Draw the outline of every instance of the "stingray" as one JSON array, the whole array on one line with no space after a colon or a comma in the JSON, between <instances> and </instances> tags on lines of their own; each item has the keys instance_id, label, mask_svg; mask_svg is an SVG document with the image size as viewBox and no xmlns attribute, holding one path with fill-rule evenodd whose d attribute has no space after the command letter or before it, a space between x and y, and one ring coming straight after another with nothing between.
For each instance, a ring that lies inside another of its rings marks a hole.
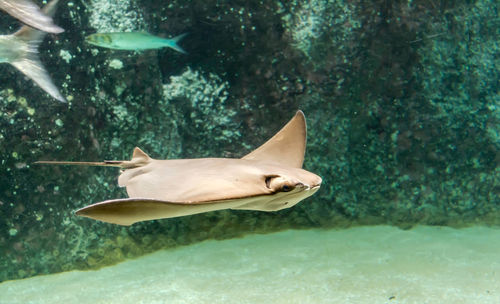
<instances>
[{"instance_id":1,"label":"stingray","mask_svg":"<svg viewBox=\"0 0 500 304\"><path fill-rule=\"evenodd\" d=\"M218 210L233 209L268 211L275 211L291 207L315 193L320 187L322 179L315 174L302 169L306 145L306 124L303 112L299 110L291 120L277 133L260 147L241 158L211 158L159 160L150 158L146 153L135 147L131 161L77 162L55 161L42 161L36 162L47 164L109 166L120 167L122 171L118 179L119 186L126 187L129 198L107 200L87 206L76 211L77 215L115 224L128 226L136 222L184 216Z\"/></svg>"}]
</instances>

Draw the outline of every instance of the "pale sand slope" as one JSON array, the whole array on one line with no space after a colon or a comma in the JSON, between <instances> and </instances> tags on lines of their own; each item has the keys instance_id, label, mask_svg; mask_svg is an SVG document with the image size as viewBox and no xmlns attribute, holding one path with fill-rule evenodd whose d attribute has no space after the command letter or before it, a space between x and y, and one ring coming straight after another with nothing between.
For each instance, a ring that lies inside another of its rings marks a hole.
<instances>
[{"instance_id":1,"label":"pale sand slope","mask_svg":"<svg viewBox=\"0 0 500 304\"><path fill-rule=\"evenodd\" d=\"M420 227L407 231L384 226L324 231L320 230L290 231L266 235L254 235L239 239L220 241L209 241L172 250L161 251L150 255L96 271L71 272L0 283L0 303L229 303L454 303L500 303L500 229L479 227L456 230L450 228Z\"/></svg>"}]
</instances>

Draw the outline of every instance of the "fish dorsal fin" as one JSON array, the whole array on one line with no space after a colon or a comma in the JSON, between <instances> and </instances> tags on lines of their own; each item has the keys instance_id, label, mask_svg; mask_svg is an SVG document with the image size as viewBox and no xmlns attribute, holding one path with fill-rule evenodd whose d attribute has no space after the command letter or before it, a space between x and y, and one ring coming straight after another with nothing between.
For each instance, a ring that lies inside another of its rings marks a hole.
<instances>
[{"instance_id":1,"label":"fish dorsal fin","mask_svg":"<svg viewBox=\"0 0 500 304\"><path fill-rule=\"evenodd\" d=\"M123 169L131 169L144 166L148 164L152 159L144 152L139 148L135 147L133 152L132 159L129 161L119 161L107 160L103 163L105 163L109 166L115 165L120 167ZM120 175L123 176L124 174Z\"/></svg>"},{"instance_id":2,"label":"fish dorsal fin","mask_svg":"<svg viewBox=\"0 0 500 304\"><path fill-rule=\"evenodd\" d=\"M270 161L289 166L298 168L302 168L306 145L306 124L305 117L302 111L299 110L291 120L277 133L273 137L256 149L242 158L248 160L257 160Z\"/></svg>"},{"instance_id":3,"label":"fish dorsal fin","mask_svg":"<svg viewBox=\"0 0 500 304\"><path fill-rule=\"evenodd\" d=\"M122 173L118 178L118 183L120 187L124 187L128 185L130 179L139 174L144 173L141 171L134 170L133 169L145 166L150 163L153 159L149 157L146 153L139 148L135 146L133 153L131 161L119 161L122 169L126 169ZM126 170L131 168L132 170Z\"/></svg>"},{"instance_id":4,"label":"fish dorsal fin","mask_svg":"<svg viewBox=\"0 0 500 304\"><path fill-rule=\"evenodd\" d=\"M132 159L131 161L135 163L143 163L148 162L152 159L146 153L137 147L134 148L134 153L132 153Z\"/></svg>"}]
</instances>

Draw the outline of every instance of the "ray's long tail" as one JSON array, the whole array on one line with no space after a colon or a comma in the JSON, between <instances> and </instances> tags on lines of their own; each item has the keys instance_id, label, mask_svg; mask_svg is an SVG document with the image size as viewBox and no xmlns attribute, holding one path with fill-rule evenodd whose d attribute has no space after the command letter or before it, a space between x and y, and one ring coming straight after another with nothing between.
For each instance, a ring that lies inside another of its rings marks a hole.
<instances>
[{"instance_id":1,"label":"ray's long tail","mask_svg":"<svg viewBox=\"0 0 500 304\"><path fill-rule=\"evenodd\" d=\"M90 162L74 161L76 162L68 161L37 161L33 163L35 164L39 164L58 165L67 165L88 166L100 166L113 167L128 168L127 164L131 162L129 161L112 161L94 162Z\"/></svg>"},{"instance_id":2,"label":"ray's long tail","mask_svg":"<svg viewBox=\"0 0 500 304\"><path fill-rule=\"evenodd\" d=\"M152 159L144 152L140 148L136 147L134 150L131 160L107 160L100 162L71 161L37 161L33 163L36 164L61 165L94 166L117 167L123 169L128 169L140 167L145 165L149 163Z\"/></svg>"}]
</instances>

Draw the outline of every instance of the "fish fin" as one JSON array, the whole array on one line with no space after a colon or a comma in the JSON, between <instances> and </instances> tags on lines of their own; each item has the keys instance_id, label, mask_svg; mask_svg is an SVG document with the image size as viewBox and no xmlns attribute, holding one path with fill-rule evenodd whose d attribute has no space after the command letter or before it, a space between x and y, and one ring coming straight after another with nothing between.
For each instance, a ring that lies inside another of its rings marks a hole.
<instances>
[{"instance_id":1,"label":"fish fin","mask_svg":"<svg viewBox=\"0 0 500 304\"><path fill-rule=\"evenodd\" d=\"M137 222L159 219L170 218L190 215L212 211L230 208L238 204L238 200L216 201L204 204L196 204L185 202L172 202L146 198L125 198L121 199L113 199L89 205L80 209L75 212L76 215L85 217L109 223L127 226L131 225Z\"/></svg>"},{"instance_id":2,"label":"fish fin","mask_svg":"<svg viewBox=\"0 0 500 304\"><path fill-rule=\"evenodd\" d=\"M125 164L122 168L125 169L131 169L135 168L142 167L150 163L153 159L149 157L146 153L139 148L135 147L133 152L132 159ZM118 178L118 184L120 187L124 187L128 185L129 180L135 176L137 172L133 170L124 170Z\"/></svg>"},{"instance_id":3,"label":"fish fin","mask_svg":"<svg viewBox=\"0 0 500 304\"><path fill-rule=\"evenodd\" d=\"M27 44L28 49L24 56L13 62L10 63L24 74L31 79L50 95L61 102L66 102L65 98L60 93L56 86L53 83L48 73L45 69L38 57L38 47L47 33L25 25L13 35ZM55 13L56 5L58 0L53 0L44 7L43 11L49 15L53 15Z\"/></svg>"},{"instance_id":4,"label":"fish fin","mask_svg":"<svg viewBox=\"0 0 500 304\"><path fill-rule=\"evenodd\" d=\"M241 159L270 161L289 166L298 168L302 168L306 145L306 124L305 117L302 111L299 110L291 120L277 133L270 139L262 145L245 156Z\"/></svg>"},{"instance_id":5,"label":"fish fin","mask_svg":"<svg viewBox=\"0 0 500 304\"><path fill-rule=\"evenodd\" d=\"M146 162L152 159L143 151L140 148L136 147L135 147L133 152L132 159L131 161L136 162Z\"/></svg>"},{"instance_id":6,"label":"fish fin","mask_svg":"<svg viewBox=\"0 0 500 304\"><path fill-rule=\"evenodd\" d=\"M35 4L31 1L27 0L2 0L3 4L2 8L8 13L31 27L37 28L43 31L57 34L65 30L54 24L52 18L55 13L57 4L59 0L54 0L45 5L42 10Z\"/></svg>"},{"instance_id":7,"label":"fish fin","mask_svg":"<svg viewBox=\"0 0 500 304\"><path fill-rule=\"evenodd\" d=\"M183 215L181 214L177 215L176 208L182 208L182 205L174 204L168 202L151 199L129 198L124 199L117 199L109 200L97 203L81 208L75 212L76 215L86 217L104 222L126 226L128 226L140 221L150 220Z\"/></svg>"},{"instance_id":8,"label":"fish fin","mask_svg":"<svg viewBox=\"0 0 500 304\"><path fill-rule=\"evenodd\" d=\"M178 42L188 35L188 33L184 33L182 34L170 39L168 39L169 42L168 47L169 47L181 53L186 54L188 53L182 48L178 45Z\"/></svg>"},{"instance_id":9,"label":"fish fin","mask_svg":"<svg viewBox=\"0 0 500 304\"><path fill-rule=\"evenodd\" d=\"M27 25L20 28L14 35L18 38L23 40L31 45L35 45L37 49L44 37L47 33ZM43 13L47 14L46 18L52 17L55 13L57 7L56 7L58 0L54 0L43 7L42 11ZM33 5L38 8L34 3Z\"/></svg>"},{"instance_id":10,"label":"fish fin","mask_svg":"<svg viewBox=\"0 0 500 304\"><path fill-rule=\"evenodd\" d=\"M36 83L45 91L50 95L56 99L62 102L66 102L66 99L62 96L57 88L53 83L48 73L40 61L36 52L27 52L25 57L10 63L15 67L24 74L31 79Z\"/></svg>"}]
</instances>

